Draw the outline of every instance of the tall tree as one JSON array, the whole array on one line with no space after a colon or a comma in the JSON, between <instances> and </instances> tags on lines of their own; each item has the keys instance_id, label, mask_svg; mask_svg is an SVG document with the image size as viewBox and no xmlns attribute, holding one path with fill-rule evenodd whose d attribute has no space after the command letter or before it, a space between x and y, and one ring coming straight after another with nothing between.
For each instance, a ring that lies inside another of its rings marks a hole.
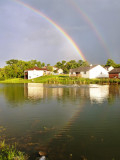
<instances>
[{"instance_id":1,"label":"tall tree","mask_svg":"<svg viewBox=\"0 0 120 160\"><path fill-rule=\"evenodd\" d=\"M116 62L115 64L114 60L110 59L108 59L105 65L106 66L111 66L116 67Z\"/></svg>"}]
</instances>

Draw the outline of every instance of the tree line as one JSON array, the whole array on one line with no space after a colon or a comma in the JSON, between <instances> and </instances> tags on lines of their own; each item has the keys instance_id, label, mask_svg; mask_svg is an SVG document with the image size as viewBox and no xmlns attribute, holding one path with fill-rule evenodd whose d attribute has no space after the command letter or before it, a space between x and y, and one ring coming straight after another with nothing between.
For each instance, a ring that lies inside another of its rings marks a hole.
<instances>
[{"instance_id":1,"label":"tree line","mask_svg":"<svg viewBox=\"0 0 120 160\"><path fill-rule=\"evenodd\" d=\"M41 62L36 60L26 61L19 60L13 59L6 61L6 66L4 68L0 68L0 79L16 78L23 78L24 76L24 70L35 67L36 66L40 68L44 67L45 65L45 63L41 63Z\"/></svg>"},{"instance_id":2,"label":"tree line","mask_svg":"<svg viewBox=\"0 0 120 160\"><path fill-rule=\"evenodd\" d=\"M12 59L7 61L6 62L6 66L2 68L0 68L0 79L3 80L1 79L17 78L23 78L24 76L24 70L35 67L36 66L40 68L41 68L45 67L45 63L43 62L42 62L35 60L26 61L14 59ZM68 72L69 74L69 70L75 68L82 66L89 66L90 64L86 61L81 60L75 61L77 60L71 60L67 62L67 61L64 60L60 62L57 62L54 66L60 69L60 68L63 69L63 73L67 74ZM103 66L113 66L115 68L120 67L120 64L116 64L112 59L108 59L105 65ZM53 71L53 66L52 66L49 64L46 65L48 70ZM54 71L54 72L58 72L56 71L58 70Z\"/></svg>"}]
</instances>

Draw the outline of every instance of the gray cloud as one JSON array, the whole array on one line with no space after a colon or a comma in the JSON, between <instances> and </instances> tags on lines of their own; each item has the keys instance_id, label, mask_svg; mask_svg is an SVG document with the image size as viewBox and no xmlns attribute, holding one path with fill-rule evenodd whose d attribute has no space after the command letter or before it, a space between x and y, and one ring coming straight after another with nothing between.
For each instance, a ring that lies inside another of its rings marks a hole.
<instances>
[{"instance_id":1,"label":"gray cloud","mask_svg":"<svg viewBox=\"0 0 120 160\"><path fill-rule=\"evenodd\" d=\"M120 59L119 52L120 48L119 41L120 34L119 30L120 26L120 21L119 17L120 11L120 4L119 0L114 1L112 0L90 0L74 0L79 9L83 11L89 19L89 21L86 20L84 16L80 14L79 10L75 8L69 0L50 0L52 1L44 0L29 0L28 4L41 11L45 14L60 26L68 33L85 55L86 59L92 63L105 63L107 60L107 58L111 58L119 63ZM38 14L27 8L11 0L0 0L0 21L1 19L0 28L0 44L1 66L3 65L5 60L12 58L22 59L24 60L33 59L37 59L43 61L47 63L55 64L57 61L65 59L66 60L75 59L79 61L80 57L73 47L65 37L51 24ZM100 40L97 36L94 29L91 25L92 23L105 42L106 47L111 51L110 55L108 56L104 47Z\"/></svg>"}]
</instances>

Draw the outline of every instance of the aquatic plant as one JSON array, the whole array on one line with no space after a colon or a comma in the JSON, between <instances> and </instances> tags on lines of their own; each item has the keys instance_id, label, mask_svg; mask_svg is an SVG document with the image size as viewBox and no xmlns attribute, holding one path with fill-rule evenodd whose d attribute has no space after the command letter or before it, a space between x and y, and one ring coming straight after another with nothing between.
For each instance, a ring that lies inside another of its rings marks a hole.
<instances>
[{"instance_id":1,"label":"aquatic plant","mask_svg":"<svg viewBox=\"0 0 120 160\"><path fill-rule=\"evenodd\" d=\"M5 141L1 141L0 144L0 160L28 160L28 156L23 153L24 152L19 151L16 149L16 145L12 145L12 146L6 144Z\"/></svg>"}]
</instances>

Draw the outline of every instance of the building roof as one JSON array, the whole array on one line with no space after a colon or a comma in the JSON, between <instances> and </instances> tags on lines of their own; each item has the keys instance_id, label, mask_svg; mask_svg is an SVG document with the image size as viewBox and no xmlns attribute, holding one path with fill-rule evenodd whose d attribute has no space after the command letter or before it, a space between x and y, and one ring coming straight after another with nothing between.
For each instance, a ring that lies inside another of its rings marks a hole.
<instances>
[{"instance_id":1,"label":"building roof","mask_svg":"<svg viewBox=\"0 0 120 160\"><path fill-rule=\"evenodd\" d=\"M113 66L106 66L103 68L107 68L107 69Z\"/></svg>"},{"instance_id":2,"label":"building roof","mask_svg":"<svg viewBox=\"0 0 120 160\"><path fill-rule=\"evenodd\" d=\"M40 68L35 66L35 67L25 70L26 71L39 70L46 70L47 72L47 69L45 68Z\"/></svg>"},{"instance_id":3,"label":"building roof","mask_svg":"<svg viewBox=\"0 0 120 160\"><path fill-rule=\"evenodd\" d=\"M98 65L94 65L90 66L84 67L73 68L75 69L70 69L70 72L84 72L88 71L97 66Z\"/></svg>"},{"instance_id":4,"label":"building roof","mask_svg":"<svg viewBox=\"0 0 120 160\"><path fill-rule=\"evenodd\" d=\"M108 73L111 74L120 73L120 68L115 68Z\"/></svg>"}]
</instances>

